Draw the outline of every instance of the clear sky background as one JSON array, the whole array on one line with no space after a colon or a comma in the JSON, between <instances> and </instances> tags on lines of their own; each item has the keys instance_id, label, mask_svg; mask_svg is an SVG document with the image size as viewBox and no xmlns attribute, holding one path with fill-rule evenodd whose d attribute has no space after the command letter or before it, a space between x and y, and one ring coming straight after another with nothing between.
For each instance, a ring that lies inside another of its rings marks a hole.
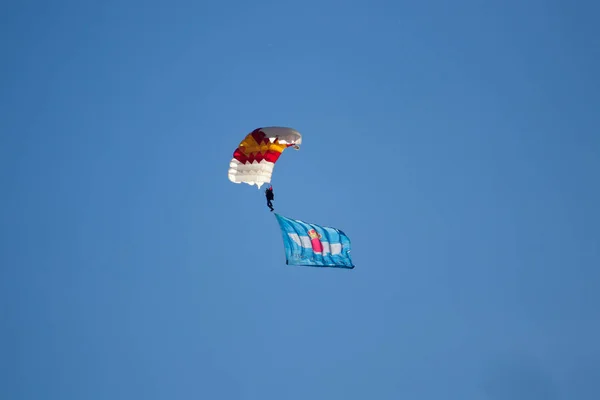
<instances>
[{"instance_id":1,"label":"clear sky background","mask_svg":"<svg viewBox=\"0 0 600 400\"><path fill-rule=\"evenodd\" d=\"M600 52L599 3L591 1L268 1L8 1L0 5L0 205L0 398L8 400L126 400L138 399L275 400L339 399L350 400L596 400L600 398L600 130ZM352 239L355 270L286 267L281 233L260 189L227 181L227 169L233 150L253 128L270 125L292 126L304 134L303 148L284 153L274 171L275 207L281 215L343 229Z\"/></svg>"}]
</instances>

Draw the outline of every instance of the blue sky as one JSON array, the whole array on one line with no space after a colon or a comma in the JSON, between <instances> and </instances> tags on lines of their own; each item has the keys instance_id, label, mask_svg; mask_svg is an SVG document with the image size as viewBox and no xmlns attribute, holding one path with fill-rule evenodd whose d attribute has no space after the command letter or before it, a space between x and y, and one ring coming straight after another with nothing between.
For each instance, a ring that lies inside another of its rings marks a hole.
<instances>
[{"instance_id":1,"label":"blue sky","mask_svg":"<svg viewBox=\"0 0 600 400\"><path fill-rule=\"evenodd\" d=\"M0 240L0 398L13 400L250 399L588 400L600 398L600 293L600 188L599 81L600 51L597 3L557 1L451 2L307 1L303 2L75 1L24 1L1 4L0 179L1 184ZM287 267L278 224L266 206L262 190L227 181L227 165L238 142L254 128L269 125L293 126L305 135L301 151L285 151L274 171L275 209L283 215L341 229L352 238L354 270Z\"/></svg>"}]
</instances>

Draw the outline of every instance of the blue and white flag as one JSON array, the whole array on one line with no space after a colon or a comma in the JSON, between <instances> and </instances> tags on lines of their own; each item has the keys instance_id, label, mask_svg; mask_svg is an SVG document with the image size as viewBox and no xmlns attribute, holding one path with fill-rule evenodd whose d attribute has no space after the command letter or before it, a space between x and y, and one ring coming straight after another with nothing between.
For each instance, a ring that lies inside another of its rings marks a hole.
<instances>
[{"instance_id":1,"label":"blue and white flag","mask_svg":"<svg viewBox=\"0 0 600 400\"><path fill-rule=\"evenodd\" d=\"M338 229L329 227L325 227L285 217L275 213L276 217L281 229L286 255L286 264L291 265L346 268L350 269L354 268L350 255L351 247L350 239L345 233Z\"/></svg>"}]
</instances>

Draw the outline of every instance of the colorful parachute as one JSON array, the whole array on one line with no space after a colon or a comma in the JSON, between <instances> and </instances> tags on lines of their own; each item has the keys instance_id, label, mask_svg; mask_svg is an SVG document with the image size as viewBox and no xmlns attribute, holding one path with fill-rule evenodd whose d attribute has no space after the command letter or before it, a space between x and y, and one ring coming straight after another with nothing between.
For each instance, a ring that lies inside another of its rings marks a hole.
<instances>
[{"instance_id":1,"label":"colorful parachute","mask_svg":"<svg viewBox=\"0 0 600 400\"><path fill-rule=\"evenodd\" d=\"M301 133L291 128L281 127L264 127L256 129L245 137L233 154L228 172L229 180L235 183L246 183L250 185L256 185L259 189L265 183L270 183L274 166L276 162L284 150L289 147L299 150L302 139Z\"/></svg>"},{"instance_id":2,"label":"colorful parachute","mask_svg":"<svg viewBox=\"0 0 600 400\"><path fill-rule=\"evenodd\" d=\"M351 243L349 238L345 233L338 229L329 227L325 227L285 217L275 213L276 217L281 229L286 255L286 264L291 265L325 267L332 267L352 269L354 268L350 255L351 247Z\"/></svg>"}]
</instances>

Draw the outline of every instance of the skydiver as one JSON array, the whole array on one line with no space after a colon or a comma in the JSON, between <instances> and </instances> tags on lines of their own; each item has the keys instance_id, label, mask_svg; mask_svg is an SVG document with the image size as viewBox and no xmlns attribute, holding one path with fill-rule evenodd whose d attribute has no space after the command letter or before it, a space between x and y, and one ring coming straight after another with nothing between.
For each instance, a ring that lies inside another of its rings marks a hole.
<instances>
[{"instance_id":1,"label":"skydiver","mask_svg":"<svg viewBox=\"0 0 600 400\"><path fill-rule=\"evenodd\" d=\"M271 209L269 210L274 211L273 205L272 204L272 200L274 200L274 198L273 189L271 185L270 187L266 189L265 193L267 201L267 206Z\"/></svg>"}]
</instances>

